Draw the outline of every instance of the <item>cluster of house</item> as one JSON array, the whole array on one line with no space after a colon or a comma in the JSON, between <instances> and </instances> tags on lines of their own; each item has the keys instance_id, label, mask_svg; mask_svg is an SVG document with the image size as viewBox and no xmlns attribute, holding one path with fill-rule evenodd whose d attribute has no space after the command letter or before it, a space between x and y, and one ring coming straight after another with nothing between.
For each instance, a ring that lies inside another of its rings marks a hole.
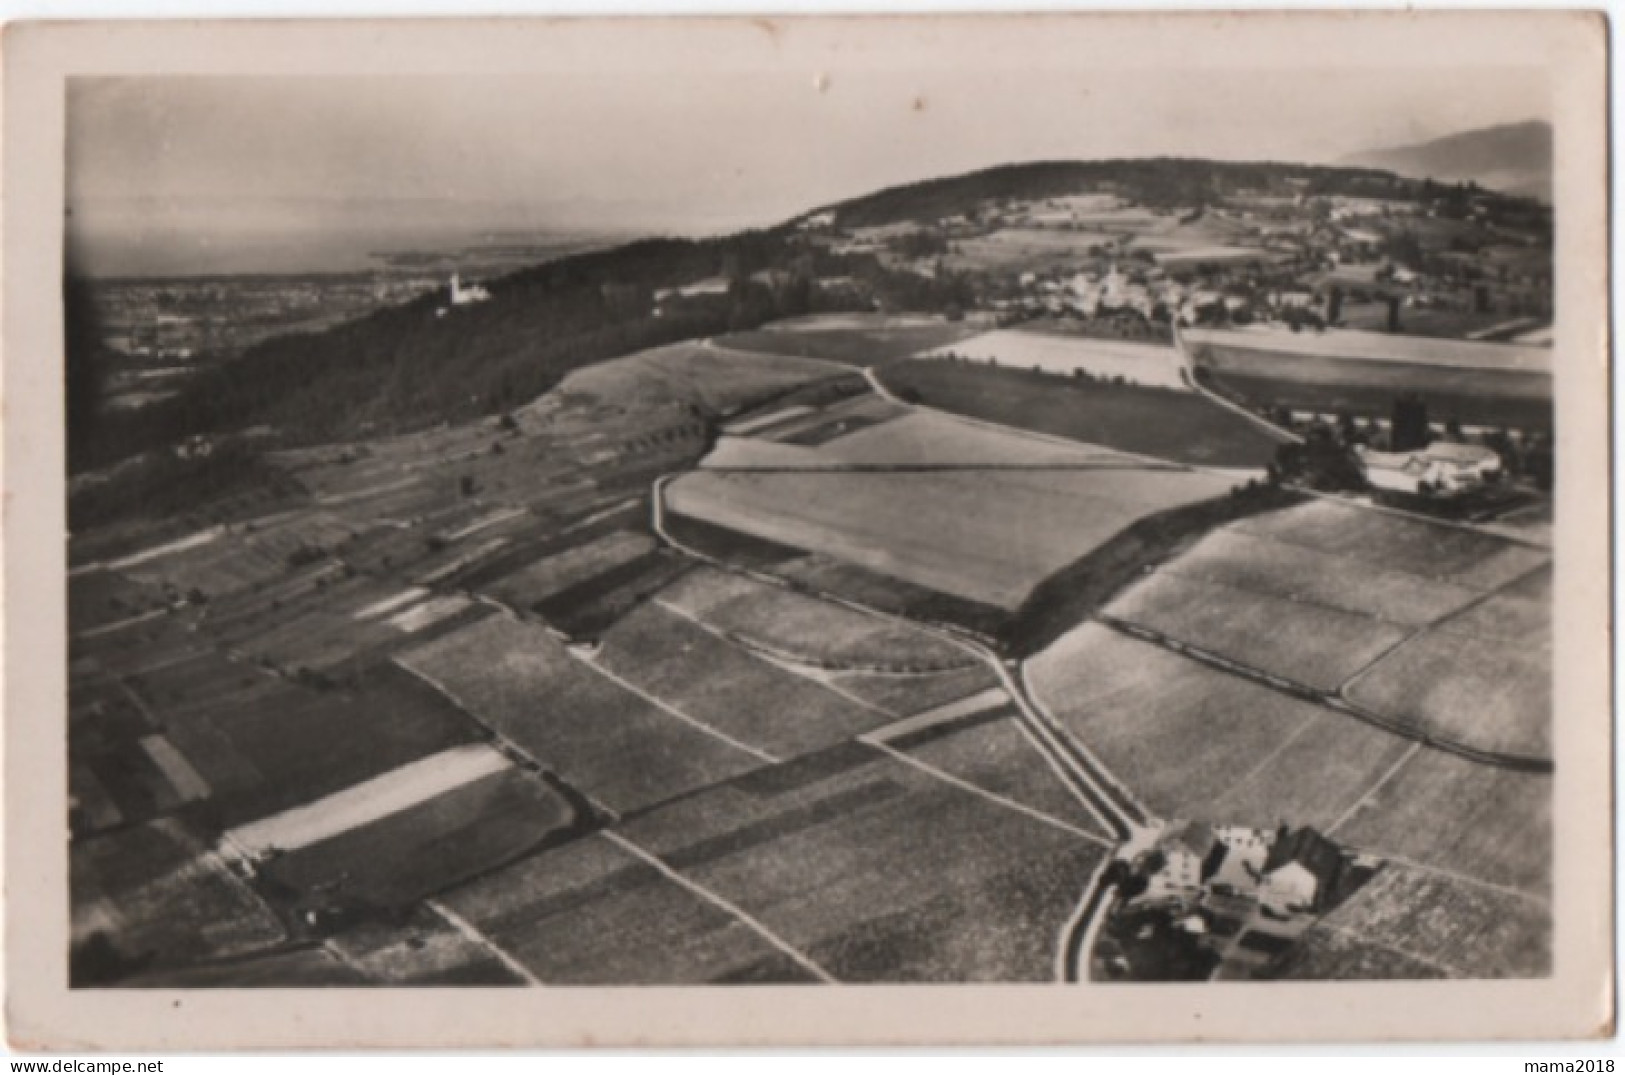
<instances>
[{"instance_id":1,"label":"cluster of house","mask_svg":"<svg viewBox=\"0 0 1625 1075\"><path fill-rule=\"evenodd\" d=\"M1370 485L1377 490L1412 495L1458 495L1482 488L1502 477L1503 463L1499 454L1487 446L1439 440L1408 451L1391 452L1379 451L1363 445L1357 447L1356 454Z\"/></svg>"},{"instance_id":2,"label":"cluster of house","mask_svg":"<svg viewBox=\"0 0 1625 1075\"><path fill-rule=\"evenodd\" d=\"M1169 824L1155 845L1136 859L1133 871L1145 881L1145 889L1130 902L1131 907L1157 903L1192 912L1208 896L1250 899L1267 912L1281 917L1321 911L1340 900L1353 879L1354 859L1312 827L1263 830L1237 826L1214 826L1192 820Z\"/></svg>"},{"instance_id":3,"label":"cluster of house","mask_svg":"<svg viewBox=\"0 0 1625 1075\"><path fill-rule=\"evenodd\" d=\"M997 311L1012 311L1059 316L1073 314L1090 319L1130 311L1148 320L1165 318L1186 326L1254 320L1287 316L1290 310L1324 315L1327 295L1304 286L1293 285L1264 289L1230 289L1180 283L1158 267L1126 274L1113 262L1104 273L1079 272L1069 277L1044 277L1031 272L1021 274L1017 281L1022 294L1020 298L993 300L989 305Z\"/></svg>"}]
</instances>

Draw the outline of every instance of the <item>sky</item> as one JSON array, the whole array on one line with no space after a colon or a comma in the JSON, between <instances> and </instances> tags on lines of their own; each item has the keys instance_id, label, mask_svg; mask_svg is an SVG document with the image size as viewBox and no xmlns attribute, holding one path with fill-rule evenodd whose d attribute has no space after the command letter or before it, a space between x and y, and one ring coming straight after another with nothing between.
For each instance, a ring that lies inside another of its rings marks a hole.
<instances>
[{"instance_id":1,"label":"sky","mask_svg":"<svg viewBox=\"0 0 1625 1075\"><path fill-rule=\"evenodd\" d=\"M899 183L1016 161L1164 155L1325 163L1364 149L1412 143L1483 126L1549 117L1544 72L1519 68L1300 69L1226 68L1134 70L1001 63L982 68L860 66L830 74L789 63L734 70L684 70L679 75L576 68L545 73L401 76L178 76L74 79L69 88L67 149L70 231L108 249L254 238L287 242L346 233L423 237L479 230L702 234L776 222L815 206Z\"/></svg>"}]
</instances>

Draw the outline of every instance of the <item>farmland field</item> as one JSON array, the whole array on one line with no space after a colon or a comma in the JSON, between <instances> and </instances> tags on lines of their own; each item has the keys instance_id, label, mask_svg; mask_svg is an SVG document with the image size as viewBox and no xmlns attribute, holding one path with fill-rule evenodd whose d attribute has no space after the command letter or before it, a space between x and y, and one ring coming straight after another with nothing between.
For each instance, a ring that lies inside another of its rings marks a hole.
<instances>
[{"instance_id":1,"label":"farmland field","mask_svg":"<svg viewBox=\"0 0 1625 1075\"><path fill-rule=\"evenodd\" d=\"M778 564L773 571L795 587L848 600L881 612L927 623L955 625L989 638L996 636L1013 622L1011 612L992 604L951 595L821 554L814 553Z\"/></svg>"},{"instance_id":2,"label":"farmland field","mask_svg":"<svg viewBox=\"0 0 1625 1075\"><path fill-rule=\"evenodd\" d=\"M1552 352L1547 348L1331 329L1322 332L1294 333L1264 326L1229 330L1191 329L1184 336L1199 357L1205 348L1217 348L1218 368L1240 372L1275 373L1284 368L1308 376L1344 366L1365 372L1365 364L1411 366L1448 370L1455 369L1548 375L1547 392L1552 368Z\"/></svg>"},{"instance_id":3,"label":"farmland field","mask_svg":"<svg viewBox=\"0 0 1625 1075\"><path fill-rule=\"evenodd\" d=\"M851 372L846 367L814 358L802 358L682 342L595 365L571 373L542 401L581 396L623 408L640 404L667 407L687 402L715 414L728 415L764 398L798 385ZM542 413L534 404L530 412L532 422Z\"/></svg>"},{"instance_id":4,"label":"farmland field","mask_svg":"<svg viewBox=\"0 0 1625 1075\"><path fill-rule=\"evenodd\" d=\"M666 489L670 509L771 541L799 545L869 569L957 597L1014 610L1043 578L1086 554L1144 515L1220 495L1228 488L1221 478L1177 471L1104 469L1091 471L979 473L971 470L922 473L723 473L703 471L685 475Z\"/></svg>"},{"instance_id":5,"label":"farmland field","mask_svg":"<svg viewBox=\"0 0 1625 1075\"><path fill-rule=\"evenodd\" d=\"M533 604L532 610L551 625L573 638L596 638L687 570L690 562L664 549L657 549L553 594Z\"/></svg>"},{"instance_id":6,"label":"farmland field","mask_svg":"<svg viewBox=\"0 0 1625 1075\"><path fill-rule=\"evenodd\" d=\"M229 708L212 707L163 712L169 738L213 788L208 814L225 827L310 801L444 749L469 741L476 732L468 720L438 697L397 670L382 668L368 672L351 691L308 692L290 686Z\"/></svg>"},{"instance_id":7,"label":"farmland field","mask_svg":"<svg viewBox=\"0 0 1625 1075\"><path fill-rule=\"evenodd\" d=\"M885 744L917 760L993 794L1008 798L1051 818L1098 835L1103 840L1111 839L1097 818L1074 795L1022 731L1008 702L969 718L952 721L900 737L879 733Z\"/></svg>"},{"instance_id":8,"label":"farmland field","mask_svg":"<svg viewBox=\"0 0 1625 1075\"><path fill-rule=\"evenodd\" d=\"M1343 557L1359 565L1360 572L1375 569L1398 571L1485 592L1510 583L1550 561L1550 551L1476 531L1383 512L1371 511L1319 498L1286 511L1252 517L1234 524L1233 529Z\"/></svg>"},{"instance_id":9,"label":"farmland field","mask_svg":"<svg viewBox=\"0 0 1625 1075\"><path fill-rule=\"evenodd\" d=\"M1458 978L1536 977L1551 973L1550 910L1543 902L1471 884L1399 863L1388 863L1362 888L1323 919L1287 961L1286 976L1314 976L1327 962L1342 963L1344 948L1374 948L1419 965L1431 976L1436 973Z\"/></svg>"},{"instance_id":10,"label":"farmland field","mask_svg":"<svg viewBox=\"0 0 1625 1075\"><path fill-rule=\"evenodd\" d=\"M832 680L845 691L854 694L899 716L907 716L971 695L995 685L998 680L986 666L979 663L972 667L957 671L914 676L880 675L865 673L851 673L836 675Z\"/></svg>"},{"instance_id":11,"label":"farmland field","mask_svg":"<svg viewBox=\"0 0 1625 1075\"><path fill-rule=\"evenodd\" d=\"M600 538L543 558L490 584L486 588L493 596L514 607L529 608L545 598L641 557L654 547L654 541L646 535L614 530Z\"/></svg>"},{"instance_id":12,"label":"farmland field","mask_svg":"<svg viewBox=\"0 0 1625 1075\"><path fill-rule=\"evenodd\" d=\"M1454 417L1467 424L1548 430L1552 423L1552 384L1549 349L1332 330L1326 333L1216 332L1189 330L1184 342L1196 365L1223 388L1253 403L1326 413L1346 411L1354 415L1388 417L1395 394L1414 391L1423 398L1435 422Z\"/></svg>"},{"instance_id":13,"label":"farmland field","mask_svg":"<svg viewBox=\"0 0 1625 1075\"><path fill-rule=\"evenodd\" d=\"M1353 934L1317 924L1305 932L1280 963L1271 969L1270 977L1287 980L1345 980L1349 981L1446 979L1450 973L1442 967Z\"/></svg>"},{"instance_id":14,"label":"farmland field","mask_svg":"<svg viewBox=\"0 0 1625 1075\"><path fill-rule=\"evenodd\" d=\"M917 672L955 669L975 662L962 650L921 631L751 579L709 568L695 570L662 592L659 599L750 647L819 667L842 670Z\"/></svg>"},{"instance_id":15,"label":"farmland field","mask_svg":"<svg viewBox=\"0 0 1625 1075\"><path fill-rule=\"evenodd\" d=\"M1165 575L1359 614L1390 625L1419 626L1432 622L1481 597L1479 590L1365 561L1356 567L1345 558L1303 545L1248 533L1246 521L1210 533L1184 554L1158 570Z\"/></svg>"},{"instance_id":16,"label":"farmland field","mask_svg":"<svg viewBox=\"0 0 1625 1075\"><path fill-rule=\"evenodd\" d=\"M440 685L479 720L592 797L618 811L634 809L708 784L756 766L759 760L625 690L568 653L561 644L534 625L496 617L403 655L401 663Z\"/></svg>"},{"instance_id":17,"label":"farmland field","mask_svg":"<svg viewBox=\"0 0 1625 1075\"><path fill-rule=\"evenodd\" d=\"M1087 624L1065 636L1028 665L1029 684L1035 697L1117 777L1160 816L1198 818L1216 823L1271 827L1279 823L1329 825L1368 790L1410 747L1408 742L1356 720L1204 666L1149 644L1121 636L1099 625Z\"/></svg>"},{"instance_id":18,"label":"farmland field","mask_svg":"<svg viewBox=\"0 0 1625 1075\"><path fill-rule=\"evenodd\" d=\"M715 345L722 348L758 353L866 365L893 360L960 340L978 330L964 323L939 323L896 327L823 327L817 326L769 327L762 330L732 334L718 338Z\"/></svg>"},{"instance_id":19,"label":"farmland field","mask_svg":"<svg viewBox=\"0 0 1625 1075\"><path fill-rule=\"evenodd\" d=\"M136 975L120 984L135 987L175 989L230 988L288 989L326 987L355 987L373 984L361 972L347 965L325 948L308 946L304 946L252 955L239 960L191 965Z\"/></svg>"},{"instance_id":20,"label":"farmland field","mask_svg":"<svg viewBox=\"0 0 1625 1075\"><path fill-rule=\"evenodd\" d=\"M594 836L525 858L447 894L442 901L454 914L471 923L543 983L583 985L637 982L652 984L698 983L734 979L809 981L811 977L743 923L660 873L657 869L603 836Z\"/></svg>"},{"instance_id":21,"label":"farmland field","mask_svg":"<svg viewBox=\"0 0 1625 1075\"><path fill-rule=\"evenodd\" d=\"M422 906L409 913L401 923L364 922L328 940L327 946L340 955L345 965L356 969L372 980L393 985L476 986L520 985L523 980L503 963L489 948L450 925L443 917Z\"/></svg>"},{"instance_id":22,"label":"farmland field","mask_svg":"<svg viewBox=\"0 0 1625 1075\"><path fill-rule=\"evenodd\" d=\"M627 617L606 636L599 660L608 669L648 693L735 740L781 758L824 747L887 722L891 715L851 700L810 679L799 676L713 634L660 605L650 605Z\"/></svg>"},{"instance_id":23,"label":"farmland field","mask_svg":"<svg viewBox=\"0 0 1625 1075\"><path fill-rule=\"evenodd\" d=\"M153 583L138 581L120 572L99 571L69 579L67 590L69 631L77 633L124 622L149 611L165 606L162 587Z\"/></svg>"},{"instance_id":24,"label":"farmland field","mask_svg":"<svg viewBox=\"0 0 1625 1075\"><path fill-rule=\"evenodd\" d=\"M1552 777L1548 774L1518 773L1426 749L1417 752L1365 807L1356 812L1334 835L1341 841L1542 898L1549 898L1552 845Z\"/></svg>"},{"instance_id":25,"label":"farmland field","mask_svg":"<svg viewBox=\"0 0 1625 1075\"><path fill-rule=\"evenodd\" d=\"M537 777L510 766L415 805L311 845L277 856L262 869L265 876L323 907L402 908L529 851L549 837L565 834L574 822L572 811L562 797Z\"/></svg>"},{"instance_id":26,"label":"farmland field","mask_svg":"<svg viewBox=\"0 0 1625 1075\"><path fill-rule=\"evenodd\" d=\"M1446 621L1385 656L1346 688L1349 697L1364 707L1409 723L1433 735L1483 751L1519 757L1549 759L1551 754L1552 694L1552 666L1549 635L1516 639L1494 639L1455 629L1455 621Z\"/></svg>"},{"instance_id":27,"label":"farmland field","mask_svg":"<svg viewBox=\"0 0 1625 1075\"><path fill-rule=\"evenodd\" d=\"M201 958L219 958L245 953L280 941L285 934L275 915L183 824L166 819L73 843L68 879L73 895L72 937L76 945L89 941L94 934L102 934L122 959L138 967L154 967Z\"/></svg>"},{"instance_id":28,"label":"farmland field","mask_svg":"<svg viewBox=\"0 0 1625 1075\"><path fill-rule=\"evenodd\" d=\"M969 237L955 241L956 251L945 256L944 261L955 269L978 271L1072 269L1099 256L1099 248L1119 237L1106 231L1080 231L1034 228L1006 228L984 236ZM1097 248L1095 254L1090 253L1091 248Z\"/></svg>"},{"instance_id":29,"label":"farmland field","mask_svg":"<svg viewBox=\"0 0 1625 1075\"><path fill-rule=\"evenodd\" d=\"M622 833L686 877L742 908L841 981L1052 981L1058 935L1103 847L937 778L856 742L759 771L639 816Z\"/></svg>"},{"instance_id":30,"label":"farmland field","mask_svg":"<svg viewBox=\"0 0 1625 1075\"><path fill-rule=\"evenodd\" d=\"M1049 374L1069 377L1081 371L1103 381L1121 377L1130 385L1181 390L1187 389L1181 374L1182 358L1172 347L1011 330L971 337L933 351L921 357L942 359L950 355L974 362L988 362L1019 369L1036 369Z\"/></svg>"},{"instance_id":31,"label":"farmland field","mask_svg":"<svg viewBox=\"0 0 1625 1075\"><path fill-rule=\"evenodd\" d=\"M914 392L927 405L972 418L1178 462L1218 467L1263 468L1281 440L1247 419L1192 393L1160 389L1077 382L1041 373L931 360L912 359L886 365L879 374L893 392Z\"/></svg>"},{"instance_id":32,"label":"farmland field","mask_svg":"<svg viewBox=\"0 0 1625 1075\"><path fill-rule=\"evenodd\" d=\"M1106 614L1236 662L1320 690L1333 691L1407 637L1406 629L1344 610L1159 572L1140 581L1106 607Z\"/></svg>"},{"instance_id":33,"label":"farmland field","mask_svg":"<svg viewBox=\"0 0 1625 1075\"><path fill-rule=\"evenodd\" d=\"M724 437L700 465L707 469L827 469L847 467L952 469L1144 467L1144 462L1110 449L1037 437L967 422L952 415L916 410L879 424L862 428L815 447L768 441L753 437Z\"/></svg>"}]
</instances>

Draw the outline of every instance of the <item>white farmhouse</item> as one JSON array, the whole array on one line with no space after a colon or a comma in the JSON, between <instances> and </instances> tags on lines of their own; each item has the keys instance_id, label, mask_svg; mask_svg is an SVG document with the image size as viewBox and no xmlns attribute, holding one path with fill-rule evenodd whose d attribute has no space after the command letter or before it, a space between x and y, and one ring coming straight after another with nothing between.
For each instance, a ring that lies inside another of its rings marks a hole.
<instances>
[{"instance_id":1,"label":"white farmhouse","mask_svg":"<svg viewBox=\"0 0 1625 1075\"><path fill-rule=\"evenodd\" d=\"M1376 489L1414 495L1422 493L1453 495L1477 489L1501 476L1502 464L1498 454L1485 446L1439 441L1422 448L1406 452L1382 452L1363 447L1357 453L1368 482Z\"/></svg>"}]
</instances>

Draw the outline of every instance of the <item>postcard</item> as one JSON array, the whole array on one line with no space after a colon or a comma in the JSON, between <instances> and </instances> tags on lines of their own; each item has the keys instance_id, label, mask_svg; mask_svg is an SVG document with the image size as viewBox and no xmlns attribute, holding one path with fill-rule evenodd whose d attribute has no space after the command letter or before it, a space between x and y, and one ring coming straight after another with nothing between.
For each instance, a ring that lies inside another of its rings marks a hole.
<instances>
[{"instance_id":1,"label":"postcard","mask_svg":"<svg viewBox=\"0 0 1625 1075\"><path fill-rule=\"evenodd\" d=\"M4 33L5 867L9 1036L22 1049L1367 1041L1598 1037L1613 1030L1606 21L1593 12L1328 12L20 24Z\"/></svg>"}]
</instances>

